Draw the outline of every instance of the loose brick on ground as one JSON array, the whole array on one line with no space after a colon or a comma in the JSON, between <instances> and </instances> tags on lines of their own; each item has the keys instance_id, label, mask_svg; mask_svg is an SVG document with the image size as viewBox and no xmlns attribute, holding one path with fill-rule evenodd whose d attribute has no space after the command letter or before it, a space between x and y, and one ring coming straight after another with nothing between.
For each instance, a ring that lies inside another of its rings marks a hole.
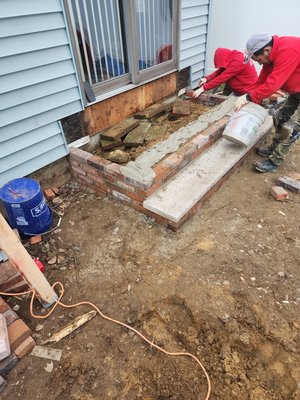
<instances>
[{"instance_id":1,"label":"loose brick on ground","mask_svg":"<svg viewBox=\"0 0 300 400\"><path fill-rule=\"evenodd\" d=\"M42 236L40 235L35 235L37 236L30 237L29 241L31 245L39 243L42 241Z\"/></svg>"},{"instance_id":2,"label":"loose brick on ground","mask_svg":"<svg viewBox=\"0 0 300 400\"><path fill-rule=\"evenodd\" d=\"M23 358L26 354L27 354L34 348L36 344L34 340L30 335L21 345L16 348L14 352L19 359Z\"/></svg>"},{"instance_id":3,"label":"loose brick on ground","mask_svg":"<svg viewBox=\"0 0 300 400\"><path fill-rule=\"evenodd\" d=\"M11 308L8 308L2 315L5 317L7 326L9 326L15 321L20 318L18 316Z\"/></svg>"},{"instance_id":4,"label":"loose brick on ground","mask_svg":"<svg viewBox=\"0 0 300 400\"><path fill-rule=\"evenodd\" d=\"M59 191L60 193L59 188L55 187L51 187L52 191L57 195L59 195Z\"/></svg>"},{"instance_id":5,"label":"loose brick on ground","mask_svg":"<svg viewBox=\"0 0 300 400\"><path fill-rule=\"evenodd\" d=\"M8 280L14 277L18 271L15 265L11 260L7 260L7 261L1 263L0 266L0 285L4 283Z\"/></svg>"},{"instance_id":6,"label":"loose brick on ground","mask_svg":"<svg viewBox=\"0 0 300 400\"><path fill-rule=\"evenodd\" d=\"M14 351L17 347L21 345L22 342L28 338L31 334L31 332L28 326L20 319L19 319L15 321L8 327L8 332L11 350Z\"/></svg>"},{"instance_id":7,"label":"loose brick on ground","mask_svg":"<svg viewBox=\"0 0 300 400\"><path fill-rule=\"evenodd\" d=\"M9 307L7 303L0 297L0 313L3 314Z\"/></svg>"},{"instance_id":8,"label":"loose brick on ground","mask_svg":"<svg viewBox=\"0 0 300 400\"><path fill-rule=\"evenodd\" d=\"M280 186L272 186L270 190L270 195L271 193L272 197L278 201L281 201L287 198L288 198L288 193L285 189Z\"/></svg>"},{"instance_id":9,"label":"loose brick on ground","mask_svg":"<svg viewBox=\"0 0 300 400\"><path fill-rule=\"evenodd\" d=\"M56 197L56 195L52 189L50 188L47 189L46 190L45 188L44 193L46 200L51 200Z\"/></svg>"},{"instance_id":10,"label":"loose brick on ground","mask_svg":"<svg viewBox=\"0 0 300 400\"><path fill-rule=\"evenodd\" d=\"M13 353L10 354L10 355L1 361L0 362L0 375L5 377L18 363L19 361L18 357Z\"/></svg>"}]
</instances>

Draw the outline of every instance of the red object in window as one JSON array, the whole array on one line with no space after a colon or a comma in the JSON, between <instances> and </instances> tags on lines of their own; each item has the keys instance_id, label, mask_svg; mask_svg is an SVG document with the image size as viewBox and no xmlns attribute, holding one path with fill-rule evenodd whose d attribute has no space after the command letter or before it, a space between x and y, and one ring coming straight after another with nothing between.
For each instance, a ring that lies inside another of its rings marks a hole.
<instances>
[{"instance_id":1,"label":"red object in window","mask_svg":"<svg viewBox=\"0 0 300 400\"><path fill-rule=\"evenodd\" d=\"M34 261L37 266L41 272L44 272L45 268L43 264L42 264L38 258L34 258Z\"/></svg>"},{"instance_id":2,"label":"red object in window","mask_svg":"<svg viewBox=\"0 0 300 400\"><path fill-rule=\"evenodd\" d=\"M172 59L172 45L170 44L165 44L158 49L157 54L157 63L161 63Z\"/></svg>"}]
</instances>

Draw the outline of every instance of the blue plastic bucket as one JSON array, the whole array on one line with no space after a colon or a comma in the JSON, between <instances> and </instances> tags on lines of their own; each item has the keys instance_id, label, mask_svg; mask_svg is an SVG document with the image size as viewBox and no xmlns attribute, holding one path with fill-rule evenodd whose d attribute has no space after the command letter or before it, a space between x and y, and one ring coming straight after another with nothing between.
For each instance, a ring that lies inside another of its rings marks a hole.
<instances>
[{"instance_id":1,"label":"blue plastic bucket","mask_svg":"<svg viewBox=\"0 0 300 400\"><path fill-rule=\"evenodd\" d=\"M20 234L31 236L43 233L49 230L53 223L53 217L50 208L48 207L39 183L35 180L31 178L17 178L4 185L0 190L0 199L1 199L6 212L9 223L12 228L17 228Z\"/></svg>"}]
</instances>

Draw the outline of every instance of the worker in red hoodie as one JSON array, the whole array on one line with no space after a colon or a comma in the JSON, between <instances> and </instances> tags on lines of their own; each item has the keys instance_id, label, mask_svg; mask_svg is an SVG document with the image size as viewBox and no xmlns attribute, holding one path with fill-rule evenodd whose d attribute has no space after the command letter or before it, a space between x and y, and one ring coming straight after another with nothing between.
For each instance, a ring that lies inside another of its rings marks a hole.
<instances>
[{"instance_id":1,"label":"worker in red hoodie","mask_svg":"<svg viewBox=\"0 0 300 400\"><path fill-rule=\"evenodd\" d=\"M273 117L275 128L275 134L271 145L267 147L257 147L256 153L269 158L261 162L255 164L255 168L260 172L275 172L288 153L291 147L300 136L300 37L284 36L286 37L271 36L267 34L255 34L247 41L247 54L246 63L251 59L258 62L263 67L256 83L246 94L238 98L235 105L235 111L237 111L250 101L260 104L263 99L267 98L280 89L290 94L283 104L275 113Z\"/></svg>"},{"instance_id":2,"label":"worker in red hoodie","mask_svg":"<svg viewBox=\"0 0 300 400\"><path fill-rule=\"evenodd\" d=\"M195 90L193 97L198 98L203 92L217 87L225 83L225 87L223 92L226 96L233 92L234 94L239 96L248 92L250 87L256 82L258 76L254 64L251 62L244 65L245 56L242 52L235 50L231 50L224 48L217 48L214 57L214 63L217 70L211 74L201 79L199 83L199 89Z\"/></svg>"}]
</instances>

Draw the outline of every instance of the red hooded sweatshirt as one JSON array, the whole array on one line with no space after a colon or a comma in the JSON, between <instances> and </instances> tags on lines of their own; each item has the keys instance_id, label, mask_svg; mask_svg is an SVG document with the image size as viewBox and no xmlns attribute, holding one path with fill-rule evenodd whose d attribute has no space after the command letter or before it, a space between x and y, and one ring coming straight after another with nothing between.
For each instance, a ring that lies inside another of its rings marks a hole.
<instances>
[{"instance_id":1,"label":"red hooded sweatshirt","mask_svg":"<svg viewBox=\"0 0 300 400\"><path fill-rule=\"evenodd\" d=\"M270 64L264 64L258 79L254 86L248 92L252 101L259 104L263 99L268 97L279 89L291 93L300 93L300 37L290 37L292 36L280 37L274 35L272 50L270 54Z\"/></svg>"},{"instance_id":2,"label":"red hooded sweatshirt","mask_svg":"<svg viewBox=\"0 0 300 400\"><path fill-rule=\"evenodd\" d=\"M231 50L224 48L219 48L215 50L214 63L217 70L206 77L207 83L203 85L204 90L206 91L219 86L224 83L227 83L234 92L238 94L244 94L249 92L250 88L257 80L258 76L254 65L251 60L246 64L244 64L245 56L242 52L235 50Z\"/></svg>"}]
</instances>

